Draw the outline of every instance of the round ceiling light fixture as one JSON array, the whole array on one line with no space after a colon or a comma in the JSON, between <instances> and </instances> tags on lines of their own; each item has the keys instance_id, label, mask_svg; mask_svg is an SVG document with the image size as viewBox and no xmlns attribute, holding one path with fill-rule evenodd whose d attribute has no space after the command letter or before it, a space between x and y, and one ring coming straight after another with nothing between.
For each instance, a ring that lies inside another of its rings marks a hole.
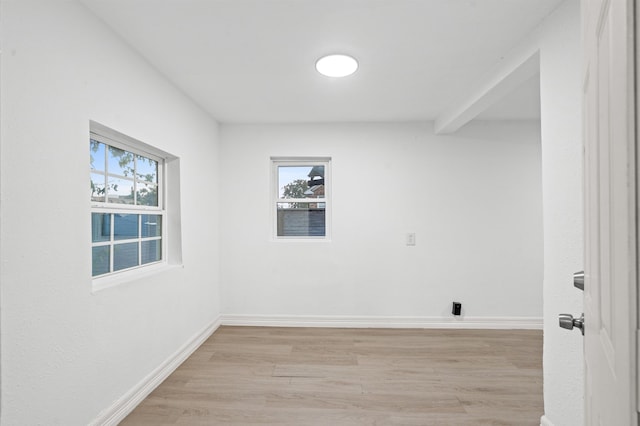
<instances>
[{"instance_id":1,"label":"round ceiling light fixture","mask_svg":"<svg viewBox=\"0 0 640 426\"><path fill-rule=\"evenodd\" d=\"M316 63L316 70L323 75L330 77L344 77L353 74L358 68L358 63L356 59L350 56L342 54L333 54L320 58Z\"/></svg>"}]
</instances>

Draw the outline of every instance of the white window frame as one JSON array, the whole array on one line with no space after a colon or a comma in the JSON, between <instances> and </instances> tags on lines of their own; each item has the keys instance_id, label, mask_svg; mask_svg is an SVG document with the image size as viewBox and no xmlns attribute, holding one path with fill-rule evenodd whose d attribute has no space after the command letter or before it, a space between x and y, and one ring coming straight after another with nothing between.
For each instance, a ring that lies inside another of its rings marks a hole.
<instances>
[{"instance_id":1,"label":"white window frame","mask_svg":"<svg viewBox=\"0 0 640 426\"><path fill-rule=\"evenodd\" d=\"M270 205L272 228L272 239L275 241L310 241L327 242L331 241L332 220L331 209L331 157L325 156L320 157L271 157L271 190ZM294 199L290 198L284 199L279 197L279 178L278 169L280 166L291 167L324 166L324 198L322 202L325 204L325 236L278 236L278 232L277 225L278 219L277 215L278 203L307 203L314 202L315 199L306 198L300 199Z\"/></svg>"},{"instance_id":2,"label":"white window frame","mask_svg":"<svg viewBox=\"0 0 640 426\"><path fill-rule=\"evenodd\" d=\"M145 269L151 269L167 263L167 215L165 203L165 189L166 185L165 176L166 163L165 158L158 152L149 152L155 150L143 143L120 133L93 122L91 122L90 138L109 146L127 151L137 155L157 161L158 166L157 175L157 193L158 205L154 206L121 204L108 202L108 198L103 202L91 200L91 216L95 213L111 214L110 223L111 228L108 241L94 242L90 240L90 245L92 252L94 247L109 246L110 258L109 272L94 276L92 271L92 279L95 289L114 277L125 276L133 271ZM138 215L138 235L132 238L115 240L114 236L115 214L133 214ZM129 243L138 243L138 258L135 266L114 271L114 250L115 246ZM161 216L161 236L143 237L141 223L142 215L156 215ZM160 239L160 260L142 264L142 242ZM104 174L109 177L108 162L108 148L105 148L105 157ZM89 173L95 173L91 168ZM135 181L135 177L129 180Z\"/></svg>"}]
</instances>

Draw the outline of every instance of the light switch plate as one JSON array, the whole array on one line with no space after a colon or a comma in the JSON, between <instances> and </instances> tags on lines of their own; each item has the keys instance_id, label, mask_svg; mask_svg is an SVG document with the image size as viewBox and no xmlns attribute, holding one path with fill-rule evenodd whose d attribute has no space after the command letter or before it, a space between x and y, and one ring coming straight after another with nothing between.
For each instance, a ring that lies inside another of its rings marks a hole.
<instances>
[{"instance_id":1,"label":"light switch plate","mask_svg":"<svg viewBox=\"0 0 640 426\"><path fill-rule=\"evenodd\" d=\"M414 233L407 233L406 236L406 245L409 246L415 246L416 244L416 234Z\"/></svg>"}]
</instances>

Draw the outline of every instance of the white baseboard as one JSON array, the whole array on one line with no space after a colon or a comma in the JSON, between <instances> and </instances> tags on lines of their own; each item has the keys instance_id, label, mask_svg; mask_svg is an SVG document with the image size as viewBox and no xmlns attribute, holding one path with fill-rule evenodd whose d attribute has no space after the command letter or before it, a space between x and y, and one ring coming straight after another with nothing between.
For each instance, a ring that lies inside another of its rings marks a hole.
<instances>
[{"instance_id":1,"label":"white baseboard","mask_svg":"<svg viewBox=\"0 0 640 426\"><path fill-rule=\"evenodd\" d=\"M545 415L543 415L540 420L540 426L554 426L554 424L549 420L548 419Z\"/></svg>"},{"instance_id":2,"label":"white baseboard","mask_svg":"<svg viewBox=\"0 0 640 426\"><path fill-rule=\"evenodd\" d=\"M347 316L312 316L290 315L243 315L225 314L221 316L221 325L238 326L264 326L287 327L319 327L354 328L443 328L466 329L529 329L542 330L544 320L540 317L411 317Z\"/></svg>"},{"instance_id":3,"label":"white baseboard","mask_svg":"<svg viewBox=\"0 0 640 426\"><path fill-rule=\"evenodd\" d=\"M90 423L91 426L115 426L120 422L161 383L174 371L207 339L218 329L221 324L220 317L191 338L179 349L124 395L107 408L101 412L95 420Z\"/></svg>"}]
</instances>

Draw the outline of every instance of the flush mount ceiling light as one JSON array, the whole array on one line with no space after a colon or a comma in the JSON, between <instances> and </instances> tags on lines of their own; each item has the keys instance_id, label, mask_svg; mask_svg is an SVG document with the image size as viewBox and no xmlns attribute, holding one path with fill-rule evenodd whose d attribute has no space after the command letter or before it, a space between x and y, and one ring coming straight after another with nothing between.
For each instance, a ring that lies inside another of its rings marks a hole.
<instances>
[{"instance_id":1,"label":"flush mount ceiling light","mask_svg":"<svg viewBox=\"0 0 640 426\"><path fill-rule=\"evenodd\" d=\"M323 75L330 77L344 77L352 74L358 69L358 63L355 58L347 55L339 54L335 54L321 57L316 63L316 70Z\"/></svg>"}]
</instances>

